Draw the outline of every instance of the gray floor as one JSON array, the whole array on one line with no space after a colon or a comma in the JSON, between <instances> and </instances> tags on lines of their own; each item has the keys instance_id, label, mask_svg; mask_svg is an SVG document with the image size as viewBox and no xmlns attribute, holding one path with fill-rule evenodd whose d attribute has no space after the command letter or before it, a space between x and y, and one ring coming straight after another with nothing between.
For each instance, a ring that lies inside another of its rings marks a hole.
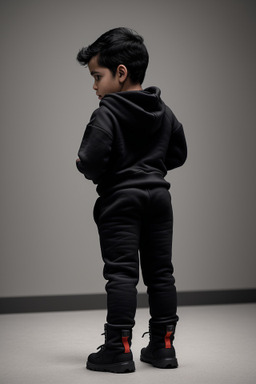
<instances>
[{"instance_id":1,"label":"gray floor","mask_svg":"<svg viewBox=\"0 0 256 384\"><path fill-rule=\"evenodd\" d=\"M64 312L32 314L0 315L0 329L1 333L0 352L0 384L22 383L27 384L82 384L120 383L124 384L132 382L138 384L142 383L153 384L173 383L178 384L245 384L256 384L256 339L255 335L256 315L256 304L244 304L243 305L184 307L179 308L180 321L177 330L175 344L179 362L179 368L174 370L163 370L152 367L139 361L139 351L148 341L147 334L142 340L141 336L147 329L148 309L138 309L136 317L136 325L134 329L133 350L136 367L135 373L121 375L108 373L99 373L86 370L84 364L87 355L96 350L96 347L103 343L103 325L105 321L105 311Z\"/></svg>"}]
</instances>

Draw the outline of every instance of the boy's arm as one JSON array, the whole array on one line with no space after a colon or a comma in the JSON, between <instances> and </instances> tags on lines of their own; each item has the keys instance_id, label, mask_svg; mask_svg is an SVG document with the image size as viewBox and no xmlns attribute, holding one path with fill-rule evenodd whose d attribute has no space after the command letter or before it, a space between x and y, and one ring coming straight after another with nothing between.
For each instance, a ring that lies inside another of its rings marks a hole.
<instances>
[{"instance_id":1,"label":"boy's arm","mask_svg":"<svg viewBox=\"0 0 256 384\"><path fill-rule=\"evenodd\" d=\"M76 164L79 171L84 174L86 178L91 180L97 185L101 177L106 171L109 162L112 146L112 141L113 141L111 133L100 127L96 125L94 119L92 119L86 128L82 141L78 154L79 159L77 159Z\"/></svg>"},{"instance_id":2,"label":"boy's arm","mask_svg":"<svg viewBox=\"0 0 256 384\"><path fill-rule=\"evenodd\" d=\"M172 125L172 134L170 140L168 149L165 161L165 163L167 170L171 170L178 167L182 166L185 162L187 157L187 146L183 128L182 124L177 120L173 113L172 113L171 118L169 113L168 117Z\"/></svg>"}]
</instances>

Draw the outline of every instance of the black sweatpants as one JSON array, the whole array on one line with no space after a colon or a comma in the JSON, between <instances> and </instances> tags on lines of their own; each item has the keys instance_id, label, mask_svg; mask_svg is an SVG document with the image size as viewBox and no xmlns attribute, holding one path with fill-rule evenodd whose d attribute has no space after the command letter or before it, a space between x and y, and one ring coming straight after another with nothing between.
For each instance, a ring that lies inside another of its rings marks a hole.
<instances>
[{"instance_id":1,"label":"black sweatpants","mask_svg":"<svg viewBox=\"0 0 256 384\"><path fill-rule=\"evenodd\" d=\"M106 285L107 297L107 322L111 324L133 326L137 303L137 291L136 286L139 279L139 253L143 280L146 286L149 299L150 314L153 321L175 323L178 319L176 314L177 306L177 299L172 261L172 249L173 217L170 192L165 188L143 189L128 188L119 190L110 195L98 198L94 208L94 218L98 227L102 256L105 264L103 275L108 281Z\"/></svg>"}]
</instances>

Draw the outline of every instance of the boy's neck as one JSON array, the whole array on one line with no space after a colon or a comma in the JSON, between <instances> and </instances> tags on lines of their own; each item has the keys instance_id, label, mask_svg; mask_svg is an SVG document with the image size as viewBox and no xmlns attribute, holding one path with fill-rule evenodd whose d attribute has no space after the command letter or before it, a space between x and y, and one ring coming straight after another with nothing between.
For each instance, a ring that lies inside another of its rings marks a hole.
<instances>
[{"instance_id":1,"label":"boy's neck","mask_svg":"<svg viewBox=\"0 0 256 384\"><path fill-rule=\"evenodd\" d=\"M141 85L140 83L134 84L132 83L127 79L128 80L123 83L123 86L121 90L122 92L127 91L141 91L142 89Z\"/></svg>"}]
</instances>

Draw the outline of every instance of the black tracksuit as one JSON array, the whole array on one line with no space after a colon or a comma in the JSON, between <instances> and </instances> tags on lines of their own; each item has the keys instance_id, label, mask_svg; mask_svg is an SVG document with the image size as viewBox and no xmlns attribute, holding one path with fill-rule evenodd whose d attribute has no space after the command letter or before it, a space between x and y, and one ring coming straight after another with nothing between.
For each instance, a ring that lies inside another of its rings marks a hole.
<instances>
[{"instance_id":1,"label":"black tracksuit","mask_svg":"<svg viewBox=\"0 0 256 384\"><path fill-rule=\"evenodd\" d=\"M150 313L153 321L175 323L178 319L176 312L177 308L176 291L174 283L172 259L172 237L173 221L171 199L169 192L170 185L164 178L168 171L182 165L187 158L187 148L183 128L172 112L160 98L160 90L154 86L141 91L132 91L108 94L101 100L99 108L93 113L84 135L78 154L80 161L76 163L79 171L96 184L99 196L94 208L94 218L98 227L102 254L104 262L104 276L108 281L106 285L108 309L107 320L109 324L133 326L136 308L136 287L139 276L139 253L143 279L149 296Z\"/></svg>"}]
</instances>

